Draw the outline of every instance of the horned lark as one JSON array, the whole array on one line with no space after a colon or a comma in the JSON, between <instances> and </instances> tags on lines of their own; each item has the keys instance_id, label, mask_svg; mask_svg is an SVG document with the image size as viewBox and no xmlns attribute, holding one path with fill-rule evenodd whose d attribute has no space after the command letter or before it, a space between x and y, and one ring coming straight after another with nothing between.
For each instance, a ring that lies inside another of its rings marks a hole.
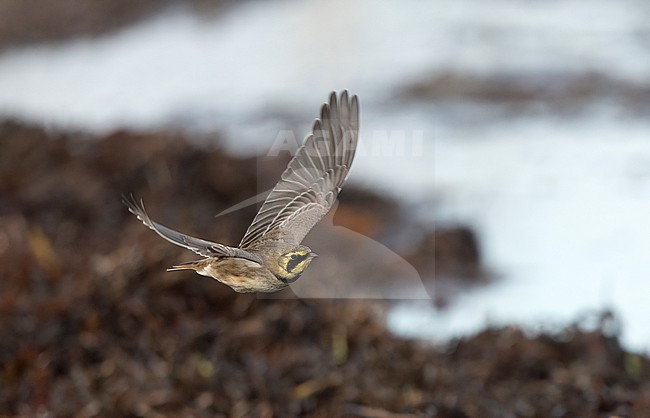
<instances>
[{"instance_id":1,"label":"horned lark","mask_svg":"<svg viewBox=\"0 0 650 418\"><path fill-rule=\"evenodd\" d=\"M183 234L152 221L145 211L142 201L138 202L133 198L124 198L124 202L132 213L147 226L168 241L202 255L202 259L173 266L167 271L184 270L195 270L198 274L211 277L229 286L238 292L275 292L296 281L316 256L309 247L299 244L316 223L322 219L332 207L346 179L355 155L358 140L359 112L358 100L355 94L350 98L347 91L343 91L339 97L332 91L328 103L323 104L319 119L315 120L312 131L289 163L280 180L267 197L238 247L232 247Z\"/></svg>"}]
</instances>

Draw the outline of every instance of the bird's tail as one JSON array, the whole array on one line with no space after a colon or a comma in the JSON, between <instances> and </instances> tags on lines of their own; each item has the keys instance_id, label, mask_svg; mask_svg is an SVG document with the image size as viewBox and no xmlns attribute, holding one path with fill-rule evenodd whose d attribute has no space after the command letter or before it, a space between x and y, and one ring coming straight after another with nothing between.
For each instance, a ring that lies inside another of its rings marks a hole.
<instances>
[{"instance_id":1,"label":"bird's tail","mask_svg":"<svg viewBox=\"0 0 650 418\"><path fill-rule=\"evenodd\" d=\"M203 269L203 263L201 263L205 260L193 260L195 261L190 261L181 263L173 266L167 269L168 272L172 271L189 270L193 270L198 271Z\"/></svg>"}]
</instances>

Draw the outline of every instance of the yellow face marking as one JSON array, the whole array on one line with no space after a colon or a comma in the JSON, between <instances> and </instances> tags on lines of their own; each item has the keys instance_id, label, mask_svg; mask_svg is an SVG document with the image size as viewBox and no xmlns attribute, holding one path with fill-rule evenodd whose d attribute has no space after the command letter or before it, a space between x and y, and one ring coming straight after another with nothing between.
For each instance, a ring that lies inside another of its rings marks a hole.
<instances>
[{"instance_id":1,"label":"yellow face marking","mask_svg":"<svg viewBox=\"0 0 650 418\"><path fill-rule=\"evenodd\" d=\"M280 256L278 263L281 268L279 276L283 279L289 281L295 281L303 272L311 262L315 255L310 249L305 247L290 251Z\"/></svg>"}]
</instances>

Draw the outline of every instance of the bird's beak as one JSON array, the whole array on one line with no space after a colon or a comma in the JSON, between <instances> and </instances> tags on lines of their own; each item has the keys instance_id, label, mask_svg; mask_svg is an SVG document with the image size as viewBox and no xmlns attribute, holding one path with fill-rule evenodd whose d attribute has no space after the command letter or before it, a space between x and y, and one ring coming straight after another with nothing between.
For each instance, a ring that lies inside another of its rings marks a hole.
<instances>
[{"instance_id":1,"label":"bird's beak","mask_svg":"<svg viewBox=\"0 0 650 418\"><path fill-rule=\"evenodd\" d=\"M307 254L309 255L309 256L313 258L319 257L317 256L319 255L313 252L311 252Z\"/></svg>"}]
</instances>

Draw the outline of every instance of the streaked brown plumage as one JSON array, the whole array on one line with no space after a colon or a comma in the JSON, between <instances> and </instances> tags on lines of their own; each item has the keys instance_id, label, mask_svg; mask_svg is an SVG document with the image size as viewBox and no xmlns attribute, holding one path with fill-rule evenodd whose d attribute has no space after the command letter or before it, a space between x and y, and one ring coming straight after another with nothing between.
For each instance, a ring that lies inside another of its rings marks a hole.
<instances>
[{"instance_id":1,"label":"streaked brown plumage","mask_svg":"<svg viewBox=\"0 0 650 418\"><path fill-rule=\"evenodd\" d=\"M344 90L339 97L332 91L328 102L322 105L320 117L315 122L311 133L289 163L280 180L268 196L246 232L238 247L232 247L186 235L152 221L146 213L142 201L138 202L133 198L125 198L124 202L132 213L146 225L168 241L191 250L206 258L174 266L167 271L190 269L204 276L212 277L239 292L274 292L297 280L316 255L310 248L299 244L316 223L322 219L332 207L346 179L357 148L359 120L359 109L357 96L349 97L348 92Z\"/></svg>"}]
</instances>

